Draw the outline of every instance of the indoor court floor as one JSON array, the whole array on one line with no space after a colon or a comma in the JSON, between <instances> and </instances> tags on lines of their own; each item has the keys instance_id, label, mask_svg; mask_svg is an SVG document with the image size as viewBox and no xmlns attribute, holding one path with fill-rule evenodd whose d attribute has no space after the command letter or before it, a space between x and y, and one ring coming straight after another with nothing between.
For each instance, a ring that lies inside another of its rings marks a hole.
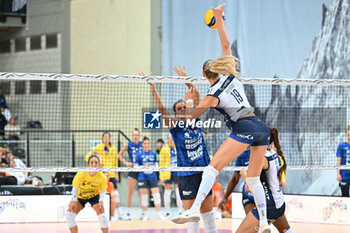
<instances>
[{"instance_id":1,"label":"indoor court floor","mask_svg":"<svg viewBox=\"0 0 350 233\"><path fill-rule=\"evenodd\" d=\"M110 221L110 232L113 233L157 233L186 233L186 225L180 225L172 223L170 220L150 220L146 221L138 220L131 220L129 221ZM41 233L45 232L50 233L58 233L69 232L65 223L25 223L18 224L0 224L0 233ZM350 233L350 225L314 224L291 222L291 225L295 233L327 233L331 232L344 233ZM235 232L242 220L232 219L223 219L221 220L217 220L218 233L228 233ZM99 222L78 222L79 232L84 233L92 233L101 232L99 228ZM201 222L201 232L205 232L203 228L203 224ZM272 232L274 233L279 232L273 227Z\"/></svg>"}]
</instances>

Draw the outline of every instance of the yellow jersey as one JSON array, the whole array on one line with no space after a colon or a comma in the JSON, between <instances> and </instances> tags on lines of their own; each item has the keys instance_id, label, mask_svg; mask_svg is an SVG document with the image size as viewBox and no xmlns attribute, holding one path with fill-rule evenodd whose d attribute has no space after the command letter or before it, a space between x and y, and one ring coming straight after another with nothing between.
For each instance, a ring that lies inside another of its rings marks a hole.
<instances>
[{"instance_id":1,"label":"yellow jersey","mask_svg":"<svg viewBox=\"0 0 350 233\"><path fill-rule=\"evenodd\" d=\"M101 157L100 158L100 162L102 166L102 167L109 168L118 167L118 159L117 152L115 146L111 145L107 146L108 152L107 154L105 148L106 146L102 143L93 148L92 151L95 151L99 153ZM110 179L111 178L115 178L115 172L109 172ZM85 157L85 161L88 161L88 159L90 155L88 153Z\"/></svg>"},{"instance_id":2,"label":"yellow jersey","mask_svg":"<svg viewBox=\"0 0 350 233\"><path fill-rule=\"evenodd\" d=\"M170 152L171 148L168 144L167 146L165 146L160 150L159 159L159 166L162 167L170 167L171 163L171 157ZM169 180L171 179L171 172L169 171L160 171L159 174L159 179L162 180L162 179ZM176 152L175 146L174 149Z\"/></svg>"},{"instance_id":3,"label":"yellow jersey","mask_svg":"<svg viewBox=\"0 0 350 233\"><path fill-rule=\"evenodd\" d=\"M73 186L78 188L78 198L80 199L84 199L84 200L92 198L100 194L101 191L106 190L107 186L107 179L105 175L101 172L99 172L94 176L90 176L89 172L78 172L75 176L72 184Z\"/></svg>"}]
</instances>

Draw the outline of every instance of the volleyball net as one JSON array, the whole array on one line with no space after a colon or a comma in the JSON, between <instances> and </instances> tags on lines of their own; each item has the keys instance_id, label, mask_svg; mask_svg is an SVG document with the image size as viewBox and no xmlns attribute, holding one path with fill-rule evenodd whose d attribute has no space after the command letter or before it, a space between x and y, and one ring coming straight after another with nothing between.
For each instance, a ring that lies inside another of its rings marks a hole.
<instances>
[{"instance_id":1,"label":"volleyball net","mask_svg":"<svg viewBox=\"0 0 350 233\"><path fill-rule=\"evenodd\" d=\"M151 90L147 82L154 82L159 93L169 112L173 114L173 104L180 99L184 99L185 93L188 89L185 83L194 83L203 98L210 87L209 83L202 77L166 77L58 74L0 73L0 85L7 102L5 106L1 105L3 118L9 117L8 111L15 120L10 128L5 125L0 129L2 138L0 151L4 158L10 151L26 163L27 168L21 168L20 171L46 172L67 172L89 170L84 157L101 142L103 132L111 133L111 141L118 153L132 138L132 132L136 127L140 132L140 140L146 136L150 139L152 150L157 151L157 142L162 141L166 147L169 130L165 125L154 103ZM257 116L269 126L278 128L281 146L286 157L289 169L336 169L336 154L339 143L346 141L346 128L350 121L349 106L350 80L266 79L241 77L246 94ZM210 108L201 118L202 122L201 129L206 134L205 141L209 154L213 156L230 132L220 113ZM129 168L119 161L118 167L99 169L107 171L137 171L148 170L145 168ZM203 170L201 168L158 167L153 170L170 170L174 171L195 170ZM238 170L232 162L225 170ZM129 157L126 151L123 156L128 162ZM350 169L350 166L342 166L341 169Z\"/></svg>"}]
</instances>

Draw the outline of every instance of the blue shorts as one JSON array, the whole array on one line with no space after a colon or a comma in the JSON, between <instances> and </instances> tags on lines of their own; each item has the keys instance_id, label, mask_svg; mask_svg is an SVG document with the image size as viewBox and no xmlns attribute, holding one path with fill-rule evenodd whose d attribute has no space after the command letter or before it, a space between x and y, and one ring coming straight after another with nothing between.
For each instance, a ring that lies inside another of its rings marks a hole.
<instances>
[{"instance_id":1,"label":"blue shorts","mask_svg":"<svg viewBox=\"0 0 350 233\"><path fill-rule=\"evenodd\" d=\"M277 209L273 207L267 207L267 218L269 222L276 220L283 216L283 215L285 212L285 202L281 207ZM258 221L259 219L259 215L257 209L258 208L254 208L251 212Z\"/></svg>"},{"instance_id":2,"label":"blue shorts","mask_svg":"<svg viewBox=\"0 0 350 233\"><path fill-rule=\"evenodd\" d=\"M94 205L99 203L99 195L96 196L89 199L79 199L78 197L78 200L84 209L86 203L90 203L91 207Z\"/></svg>"},{"instance_id":3,"label":"blue shorts","mask_svg":"<svg viewBox=\"0 0 350 233\"><path fill-rule=\"evenodd\" d=\"M232 130L231 134L228 136L233 139L242 143L244 143L248 144L252 146L262 146L269 145L270 136L270 132L266 125L258 118L255 116L252 116L243 118L237 120L237 122L233 123L231 128Z\"/></svg>"},{"instance_id":4,"label":"blue shorts","mask_svg":"<svg viewBox=\"0 0 350 233\"><path fill-rule=\"evenodd\" d=\"M113 177L114 178L109 178L109 181L113 183L114 187L114 189L117 189L117 183L115 178Z\"/></svg>"},{"instance_id":5,"label":"blue shorts","mask_svg":"<svg viewBox=\"0 0 350 233\"><path fill-rule=\"evenodd\" d=\"M196 174L188 176L179 176L178 179L178 186L181 200L188 200L195 199L201 182L202 180L202 172ZM210 191L207 196L213 195L212 194L212 190L210 190Z\"/></svg>"},{"instance_id":6,"label":"blue shorts","mask_svg":"<svg viewBox=\"0 0 350 233\"><path fill-rule=\"evenodd\" d=\"M141 188L151 188L149 189L153 188L158 187L158 181L156 180L138 180L138 186L139 190Z\"/></svg>"},{"instance_id":7,"label":"blue shorts","mask_svg":"<svg viewBox=\"0 0 350 233\"><path fill-rule=\"evenodd\" d=\"M254 200L253 200L243 193L242 194L242 204L244 208L248 205L250 204L254 204L255 206L255 204Z\"/></svg>"},{"instance_id":8,"label":"blue shorts","mask_svg":"<svg viewBox=\"0 0 350 233\"><path fill-rule=\"evenodd\" d=\"M166 184L170 184L175 183L173 184L178 184L178 176L170 176L172 177L168 180L165 180L164 183Z\"/></svg>"},{"instance_id":9,"label":"blue shorts","mask_svg":"<svg viewBox=\"0 0 350 233\"><path fill-rule=\"evenodd\" d=\"M128 177L130 177L134 179L138 180L138 172L129 172L128 175Z\"/></svg>"}]
</instances>

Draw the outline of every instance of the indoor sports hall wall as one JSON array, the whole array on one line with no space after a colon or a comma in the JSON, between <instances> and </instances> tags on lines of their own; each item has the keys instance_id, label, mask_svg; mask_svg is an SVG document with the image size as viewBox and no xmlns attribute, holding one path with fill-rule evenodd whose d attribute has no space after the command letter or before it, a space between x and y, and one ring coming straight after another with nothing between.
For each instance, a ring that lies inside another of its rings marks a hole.
<instances>
[{"instance_id":1,"label":"indoor sports hall wall","mask_svg":"<svg viewBox=\"0 0 350 233\"><path fill-rule=\"evenodd\" d=\"M260 2L247 0L249 1L225 1L226 26L232 46L233 55L240 57L241 75L245 77L270 78L332 79L350 79L349 25L350 3L342 0L282 1L272 0ZM336 150L339 143L346 140L345 133L346 125L350 124L349 99L349 90L341 87L333 89L321 88L312 89L281 85L283 86L265 86L246 87L247 94L255 107L259 116L268 124L275 126L291 125L281 132L281 143L289 160L294 165L321 165L325 163L329 165L336 165ZM206 11L222 1L175 1L163 0L163 14L169 17L163 17L163 75L175 75L171 67L180 64L186 66L188 75L193 76L201 76L203 61L210 59L215 59L221 55L220 41L216 30L209 29L205 24L203 18ZM287 193L321 194L334 195L340 193L335 171L317 171L289 171L287 177ZM220 178L226 181L232 174L227 174ZM168 102L173 102L179 97L175 97ZM209 143L208 147L217 147ZM319 106L324 111L322 116ZM307 119L309 123L305 129ZM205 93L204 86L201 92ZM221 141L226 137L222 136Z\"/></svg>"}]
</instances>

